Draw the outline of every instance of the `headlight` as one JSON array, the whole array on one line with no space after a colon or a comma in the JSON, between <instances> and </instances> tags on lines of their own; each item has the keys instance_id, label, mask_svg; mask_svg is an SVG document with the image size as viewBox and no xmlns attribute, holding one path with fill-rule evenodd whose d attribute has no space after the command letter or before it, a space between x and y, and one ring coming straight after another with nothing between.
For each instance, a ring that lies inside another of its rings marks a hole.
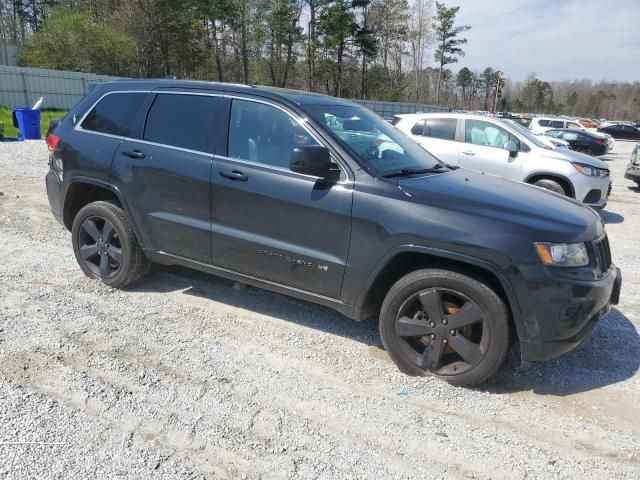
<instances>
[{"instance_id":1,"label":"headlight","mask_svg":"<svg viewBox=\"0 0 640 480\"><path fill-rule=\"evenodd\" d=\"M537 253L541 261L546 265L553 266L576 267L585 266L589 264L589 259L587 249L584 243L566 244L568 243L554 243L540 242L534 244Z\"/></svg>"},{"instance_id":2,"label":"headlight","mask_svg":"<svg viewBox=\"0 0 640 480\"><path fill-rule=\"evenodd\" d=\"M585 175L589 176L598 177L607 175L607 170L595 168L588 165L583 164L579 163L572 163L572 166L579 172Z\"/></svg>"}]
</instances>

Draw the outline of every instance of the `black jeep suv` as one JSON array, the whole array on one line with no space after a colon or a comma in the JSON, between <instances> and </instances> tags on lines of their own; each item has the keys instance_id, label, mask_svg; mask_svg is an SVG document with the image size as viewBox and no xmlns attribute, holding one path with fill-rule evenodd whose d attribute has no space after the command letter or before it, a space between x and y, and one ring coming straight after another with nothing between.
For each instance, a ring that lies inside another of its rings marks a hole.
<instances>
[{"instance_id":1,"label":"black jeep suv","mask_svg":"<svg viewBox=\"0 0 640 480\"><path fill-rule=\"evenodd\" d=\"M604 224L592 209L542 189L460 169L442 163L371 111L345 100L296 91L225 84L173 81L121 81L99 85L57 125L47 139L51 154L46 184L52 212L72 233L73 249L84 274L120 289L147 274L150 263L177 264L329 306L354 319L378 318L382 339L389 354L402 371L414 375L432 374L460 386L480 383L492 376L504 361L513 338L519 340L523 362L545 360L574 349L589 335L597 322L618 300L621 276L612 262Z\"/></svg>"}]
</instances>

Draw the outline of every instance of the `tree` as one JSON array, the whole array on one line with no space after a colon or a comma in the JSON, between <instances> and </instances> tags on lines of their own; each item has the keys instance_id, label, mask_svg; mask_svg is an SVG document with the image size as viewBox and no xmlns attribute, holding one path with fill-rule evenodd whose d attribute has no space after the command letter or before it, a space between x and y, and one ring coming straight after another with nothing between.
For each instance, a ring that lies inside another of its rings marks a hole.
<instances>
[{"instance_id":1,"label":"tree","mask_svg":"<svg viewBox=\"0 0 640 480\"><path fill-rule=\"evenodd\" d=\"M116 75L130 75L134 68L134 43L132 38L112 25L93 22L90 12L76 9L55 8L43 24L42 28L29 38L19 54L19 62L23 66Z\"/></svg>"},{"instance_id":2,"label":"tree","mask_svg":"<svg viewBox=\"0 0 640 480\"><path fill-rule=\"evenodd\" d=\"M408 36L411 50L411 60L413 73L414 91L414 98L416 102L420 102L420 91L421 87L420 82L420 76L424 67L424 57L426 49L430 46L432 38L431 25L430 20L432 8L432 0L416 0L413 6L414 12L410 19Z\"/></svg>"},{"instance_id":3,"label":"tree","mask_svg":"<svg viewBox=\"0 0 640 480\"><path fill-rule=\"evenodd\" d=\"M355 44L360 48L361 56L361 98L366 98L366 84L367 58L376 54L378 46L378 39L373 28L372 29L368 23L369 12L368 10L373 0L352 0L352 8L361 8L361 23L358 27L355 33Z\"/></svg>"},{"instance_id":4,"label":"tree","mask_svg":"<svg viewBox=\"0 0 640 480\"><path fill-rule=\"evenodd\" d=\"M456 77L456 83L461 89L462 99L464 104L468 106L469 104L469 97L475 81L475 76L473 72L466 67L463 67L458 73Z\"/></svg>"},{"instance_id":5,"label":"tree","mask_svg":"<svg viewBox=\"0 0 640 480\"><path fill-rule=\"evenodd\" d=\"M327 8L322 17L320 22L324 37L324 45L327 49L335 52L335 62L336 67L334 83L333 95L340 97L342 93L343 65L344 57L348 42L352 40L357 28L355 21L355 15L344 0L337 0L334 4Z\"/></svg>"},{"instance_id":6,"label":"tree","mask_svg":"<svg viewBox=\"0 0 640 480\"><path fill-rule=\"evenodd\" d=\"M272 85L282 87L286 87L289 71L293 58L294 51L293 50L294 46L302 37L302 30L298 24L301 12L300 8L295 0L271 0L267 5L265 17L270 33L270 39L268 49L269 53L268 62Z\"/></svg>"},{"instance_id":7,"label":"tree","mask_svg":"<svg viewBox=\"0 0 640 480\"><path fill-rule=\"evenodd\" d=\"M436 103L439 102L442 74L444 66L458 61L457 56L464 56L464 52L459 46L467 43L467 38L458 38L459 34L470 29L470 25L454 26L455 19L460 7L455 7L447 8L444 3L436 2L436 17L433 24L436 38L436 49L434 57L439 66L439 72L436 93Z\"/></svg>"}]
</instances>

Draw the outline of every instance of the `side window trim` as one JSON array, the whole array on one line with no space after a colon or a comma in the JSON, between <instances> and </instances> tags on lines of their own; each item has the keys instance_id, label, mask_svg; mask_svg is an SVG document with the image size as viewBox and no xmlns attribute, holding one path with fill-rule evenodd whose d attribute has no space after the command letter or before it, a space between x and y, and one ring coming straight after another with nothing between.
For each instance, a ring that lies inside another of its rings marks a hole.
<instances>
[{"instance_id":1,"label":"side window trim","mask_svg":"<svg viewBox=\"0 0 640 480\"><path fill-rule=\"evenodd\" d=\"M226 104L224 118L226 122L225 128L221 129L217 145L215 156L225 160L235 162L240 165L244 164L258 167L266 169L298 175L286 168L281 167L228 156L228 147L229 129L231 118L231 106L233 100L240 100L249 101L266 105L273 107L283 112L296 122L319 144L330 150L332 160L338 165L342 173L341 178L345 179L336 183L341 184L347 183L353 179L349 169L334 151L335 150L308 126L306 118L295 115L284 107L274 102L265 99L247 96L223 94Z\"/></svg>"},{"instance_id":2,"label":"side window trim","mask_svg":"<svg viewBox=\"0 0 640 480\"><path fill-rule=\"evenodd\" d=\"M91 133L91 134L102 135L114 138L131 138L123 136L94 131L82 128L82 125L90 113L104 98L110 95L138 93L146 93L149 98L151 91L152 90L119 90L115 91L106 92L97 99L75 123L73 130ZM143 104L131 130L130 135L136 130L136 126L135 122L139 120L141 112L145 111L149 99L148 97Z\"/></svg>"}]
</instances>

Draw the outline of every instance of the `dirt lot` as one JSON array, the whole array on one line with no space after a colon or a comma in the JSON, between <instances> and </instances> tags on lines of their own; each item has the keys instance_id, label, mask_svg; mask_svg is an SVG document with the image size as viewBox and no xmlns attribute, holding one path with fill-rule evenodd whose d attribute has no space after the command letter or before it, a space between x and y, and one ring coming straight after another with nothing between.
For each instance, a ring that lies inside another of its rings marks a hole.
<instances>
[{"instance_id":1,"label":"dirt lot","mask_svg":"<svg viewBox=\"0 0 640 480\"><path fill-rule=\"evenodd\" d=\"M614 187L605 216L616 263L623 269L622 303L601 322L592 337L576 352L523 372L508 368L494 382L479 389L454 388L436 380L405 377L387 359L374 323L357 324L327 309L256 289L234 289L228 282L178 269L162 269L129 291L115 291L83 276L76 265L68 233L50 215L43 182L48 157L43 141L0 145L0 478L191 478L325 478L638 478L640 471L640 252L640 190L622 176L633 144L618 140L615 151L605 158L613 171Z\"/></svg>"}]
</instances>

